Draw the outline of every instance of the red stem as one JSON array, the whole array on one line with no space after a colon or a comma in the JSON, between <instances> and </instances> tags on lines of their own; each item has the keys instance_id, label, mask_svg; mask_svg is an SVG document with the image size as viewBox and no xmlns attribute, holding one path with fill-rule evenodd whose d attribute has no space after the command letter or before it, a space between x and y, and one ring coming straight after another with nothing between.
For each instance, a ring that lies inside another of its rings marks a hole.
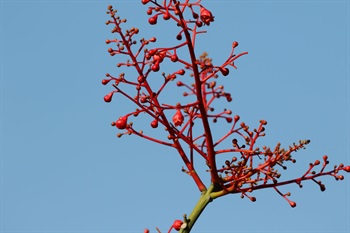
<instances>
[{"instance_id":1,"label":"red stem","mask_svg":"<svg viewBox=\"0 0 350 233\"><path fill-rule=\"evenodd\" d=\"M202 82L200 78L198 67L196 62L196 58L190 34L188 30L186 22L183 17L182 13L180 13L179 16L181 22L181 26L184 30L184 33L186 38L188 49L190 55L193 71L197 99L202 121L203 126L205 134L207 150L207 158L208 164L210 168L211 180L213 184L219 183L220 179L217 173L215 154L213 143L212 135L207 116L207 111L202 95ZM180 12L179 6L176 5L177 10Z\"/></svg>"}]
</instances>

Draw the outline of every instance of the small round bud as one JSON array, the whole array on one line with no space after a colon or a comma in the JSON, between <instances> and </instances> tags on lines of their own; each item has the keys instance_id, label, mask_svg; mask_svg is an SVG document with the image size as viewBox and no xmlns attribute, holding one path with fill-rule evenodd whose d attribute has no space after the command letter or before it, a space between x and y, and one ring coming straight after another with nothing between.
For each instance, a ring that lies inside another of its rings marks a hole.
<instances>
[{"instance_id":1,"label":"small round bud","mask_svg":"<svg viewBox=\"0 0 350 233\"><path fill-rule=\"evenodd\" d=\"M200 21L196 21L196 25L199 27L202 27L203 25L204 24Z\"/></svg>"},{"instance_id":2,"label":"small round bud","mask_svg":"<svg viewBox=\"0 0 350 233\"><path fill-rule=\"evenodd\" d=\"M160 68L159 63L160 62L157 62L151 67L152 71L156 72L159 71Z\"/></svg>"},{"instance_id":3,"label":"small round bud","mask_svg":"<svg viewBox=\"0 0 350 233\"><path fill-rule=\"evenodd\" d=\"M157 15L154 16L150 18L149 18L148 22L152 25L155 25L157 22Z\"/></svg>"},{"instance_id":4,"label":"small round bud","mask_svg":"<svg viewBox=\"0 0 350 233\"><path fill-rule=\"evenodd\" d=\"M115 123L115 126L119 129L125 129L127 125L128 116L127 118L127 116L122 116L124 117L120 117Z\"/></svg>"},{"instance_id":5,"label":"small round bud","mask_svg":"<svg viewBox=\"0 0 350 233\"><path fill-rule=\"evenodd\" d=\"M267 121L265 120L260 120L260 122L262 125L266 125L267 123Z\"/></svg>"},{"instance_id":6,"label":"small round bud","mask_svg":"<svg viewBox=\"0 0 350 233\"><path fill-rule=\"evenodd\" d=\"M141 96L140 99L141 104L142 103L146 103L147 101L147 97L145 96Z\"/></svg>"},{"instance_id":7,"label":"small round bud","mask_svg":"<svg viewBox=\"0 0 350 233\"><path fill-rule=\"evenodd\" d=\"M169 12L165 12L163 15L163 19L165 20L169 20L171 16L170 16Z\"/></svg>"},{"instance_id":8,"label":"small round bud","mask_svg":"<svg viewBox=\"0 0 350 233\"><path fill-rule=\"evenodd\" d=\"M139 83L143 83L145 81L145 77L142 75L140 75L140 77L139 75L137 79Z\"/></svg>"},{"instance_id":9,"label":"small round bud","mask_svg":"<svg viewBox=\"0 0 350 233\"><path fill-rule=\"evenodd\" d=\"M232 142L233 145L237 145L238 142L237 139L233 139Z\"/></svg>"},{"instance_id":10,"label":"small round bud","mask_svg":"<svg viewBox=\"0 0 350 233\"><path fill-rule=\"evenodd\" d=\"M183 86L184 84L180 81L178 81L177 84L177 86Z\"/></svg>"},{"instance_id":11,"label":"small round bud","mask_svg":"<svg viewBox=\"0 0 350 233\"><path fill-rule=\"evenodd\" d=\"M153 128L157 128L158 126L158 120L156 119L152 121L151 124L152 129Z\"/></svg>"},{"instance_id":12,"label":"small round bud","mask_svg":"<svg viewBox=\"0 0 350 233\"><path fill-rule=\"evenodd\" d=\"M181 69L176 72L176 73L180 75L184 75L185 74L185 70L183 69Z\"/></svg>"},{"instance_id":13,"label":"small round bud","mask_svg":"<svg viewBox=\"0 0 350 233\"><path fill-rule=\"evenodd\" d=\"M236 41L235 40L232 44L232 47L235 48L238 46L238 42Z\"/></svg>"},{"instance_id":14,"label":"small round bud","mask_svg":"<svg viewBox=\"0 0 350 233\"><path fill-rule=\"evenodd\" d=\"M320 189L322 192L326 190L326 188L324 184L320 184Z\"/></svg>"},{"instance_id":15,"label":"small round bud","mask_svg":"<svg viewBox=\"0 0 350 233\"><path fill-rule=\"evenodd\" d=\"M223 68L220 67L219 69L223 76L227 76L229 73L229 69L225 67Z\"/></svg>"},{"instance_id":16,"label":"small round bud","mask_svg":"<svg viewBox=\"0 0 350 233\"><path fill-rule=\"evenodd\" d=\"M343 171L350 172L350 166L347 166L342 169L345 170Z\"/></svg>"},{"instance_id":17,"label":"small round bud","mask_svg":"<svg viewBox=\"0 0 350 233\"><path fill-rule=\"evenodd\" d=\"M178 58L176 54L175 54L170 57L170 58L172 62L177 62L178 60Z\"/></svg>"},{"instance_id":18,"label":"small round bud","mask_svg":"<svg viewBox=\"0 0 350 233\"><path fill-rule=\"evenodd\" d=\"M149 42L156 42L156 37L151 37L153 38L149 39Z\"/></svg>"},{"instance_id":19,"label":"small round bud","mask_svg":"<svg viewBox=\"0 0 350 233\"><path fill-rule=\"evenodd\" d=\"M292 208L296 207L296 202L290 201L289 202L289 203Z\"/></svg>"},{"instance_id":20,"label":"small round bud","mask_svg":"<svg viewBox=\"0 0 350 233\"><path fill-rule=\"evenodd\" d=\"M107 102L111 102L113 95L114 92L110 92L110 93L104 96L104 101Z\"/></svg>"},{"instance_id":21,"label":"small round bud","mask_svg":"<svg viewBox=\"0 0 350 233\"><path fill-rule=\"evenodd\" d=\"M181 220L175 220L172 226L175 230L179 231L180 230L183 223Z\"/></svg>"},{"instance_id":22,"label":"small round bud","mask_svg":"<svg viewBox=\"0 0 350 233\"><path fill-rule=\"evenodd\" d=\"M155 54L157 51L157 49L151 49L153 50L149 50L148 53L150 56L156 55Z\"/></svg>"},{"instance_id":23,"label":"small round bud","mask_svg":"<svg viewBox=\"0 0 350 233\"><path fill-rule=\"evenodd\" d=\"M108 84L111 80L112 79L103 79L102 82L103 86L104 85Z\"/></svg>"}]
</instances>

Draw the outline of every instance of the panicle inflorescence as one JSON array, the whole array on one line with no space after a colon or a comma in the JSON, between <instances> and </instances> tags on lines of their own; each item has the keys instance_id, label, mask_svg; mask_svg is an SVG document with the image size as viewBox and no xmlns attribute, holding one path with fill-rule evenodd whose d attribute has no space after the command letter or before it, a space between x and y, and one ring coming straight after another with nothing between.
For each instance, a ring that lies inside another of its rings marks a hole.
<instances>
[{"instance_id":1,"label":"panicle inflorescence","mask_svg":"<svg viewBox=\"0 0 350 233\"><path fill-rule=\"evenodd\" d=\"M250 194L255 190L265 188L272 188L288 202L292 208L297 204L289 199L290 193L282 193L277 187L294 183L302 187L302 181L311 180L317 184L322 192L326 186L316 177L325 176L332 176L337 180L343 180L345 176L337 174L341 171L350 172L350 166L339 165L326 172L326 168L329 163L327 155L323 157L323 163L318 160L310 164L306 172L301 176L292 180L280 181L281 175L280 168L287 170L287 162L295 163L294 153L308 145L311 140L302 140L286 148L282 148L280 142L273 148L257 146L257 140L265 135L265 128L268 122L261 119L258 128L252 129L244 122L240 121L240 115L232 115L232 111L225 108L218 111L214 108L219 98L224 99L228 102L232 101L232 95L225 90L223 85L218 84L218 78L222 76L228 76L232 68L236 69L235 61L248 52L234 53L238 46L238 42L234 41L227 59L223 64L215 65L206 52L197 57L194 52L197 35L207 32L202 29L208 26L215 20L213 14L200 4L201 0L180 2L175 0L163 1L161 5L155 0L141 0L142 4L150 4L146 12L149 17L148 21L149 25L155 25L161 20L174 22L178 28L173 35L177 40L177 44L167 47L157 47L158 38L154 37L137 39L141 30L135 27L124 30L127 20L119 17L116 10L109 6L107 13L111 18L105 23L113 27L111 31L117 38L105 40L109 46L108 53L112 56L117 55L126 58L121 62L117 63L117 67L129 68L136 72L136 76L123 73L116 75L107 74L102 81L103 85L110 84L114 89L103 97L105 102L111 102L115 95L123 96L137 107L134 111L124 113L115 121L110 124L121 131L116 136L131 135L136 135L145 139L174 148L178 152L186 167L181 169L192 177L201 192L207 191L207 187L196 171L194 164L194 158L201 158L205 160L212 184L214 188L210 196L213 199L228 194L240 193L242 198L246 197L252 201L256 201L255 197ZM145 132L130 120L148 115L150 130L164 129L168 137L153 136ZM223 134L215 141L212 135L212 129L217 125L213 123L222 123L230 125ZM168 98L166 102L162 97L172 95L169 91L168 87L183 94L183 99ZM180 230L186 227L186 221L176 220L170 229ZM221 167L217 165L217 158L227 154L231 159L225 161ZM169 73L160 72L165 66L168 70L171 64L175 64ZM179 49L186 49L189 56L185 57L179 53ZM222 148L226 141L231 142L229 148ZM158 85L153 85L156 76ZM187 153L185 149L189 148Z\"/></svg>"}]
</instances>

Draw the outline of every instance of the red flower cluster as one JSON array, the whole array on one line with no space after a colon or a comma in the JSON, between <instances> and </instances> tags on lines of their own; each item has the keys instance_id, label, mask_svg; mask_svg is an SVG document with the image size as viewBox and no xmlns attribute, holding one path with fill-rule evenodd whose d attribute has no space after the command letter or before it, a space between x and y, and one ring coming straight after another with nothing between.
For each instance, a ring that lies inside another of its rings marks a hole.
<instances>
[{"instance_id":1,"label":"red flower cluster","mask_svg":"<svg viewBox=\"0 0 350 233\"><path fill-rule=\"evenodd\" d=\"M120 130L118 137L125 135L135 135L175 149L184 164L183 171L191 177L202 194L198 205L192 213L190 219L176 220L169 230L174 229L182 233L190 231L202 211L211 200L229 194L238 194L252 201L256 201L256 197L250 195L253 191L264 188L272 188L294 208L296 203L288 199L290 193L283 193L277 188L283 185L295 183L302 187L302 182L309 180L314 182L319 186L321 191L325 191L325 185L314 179L321 176L331 176L338 180L343 180L344 176L337 174L342 171L350 172L350 166L338 165L326 172L326 168L329 163L327 155L323 157L323 163L317 160L309 165L309 169L300 177L293 179L281 181L281 174L277 168L285 169L288 162L295 163L294 153L304 148L311 141L302 140L285 149L278 143L274 148L257 146L257 141L265 135L266 120L261 120L257 127L252 129L244 122L240 122L239 114L232 117L232 110L225 109L218 110L215 104L218 99L224 99L228 102L232 101L231 94L225 91L224 86L217 83L220 76L227 76L231 74L230 70L237 68L234 62L248 52L235 53L239 43L234 41L228 58L221 64L214 64L205 52L197 57L194 48L197 35L205 33L200 28L204 25L208 26L215 20L211 12L200 4L200 0L194 2L186 1L164 1L160 3L154 0L141 0L142 4L150 4L146 12L150 17L148 21L151 25L156 25L160 19L175 23L179 29L172 35L178 40L177 44L166 47L157 45L157 37L146 39L142 37L137 39L140 30L133 27L125 30L121 27L127 22L118 16L112 6L107 7L110 18L105 24L111 24L115 39L105 41L112 46L107 51L112 56L118 55L127 57L116 65L134 70L131 76L123 73L114 76L106 73L106 78L101 81L103 85L111 84L114 89L103 97L105 102L111 102L114 95L122 96L136 106L135 110L127 113L111 124ZM210 175L210 185L205 185L203 178L197 173L194 160L201 159L207 164ZM183 93L184 99L170 98L168 103L161 97L169 95L168 88L172 88L172 95L177 88ZM226 132L222 135L213 136L214 123L226 124ZM145 134L137 122L137 118L147 116L149 131ZM168 136L164 138L155 136L151 132L164 128ZM223 158L226 154L228 158L222 166L217 166L217 157ZM158 72L163 68L163 64L167 64L167 72ZM186 10L192 15L192 19L187 19L189 14L184 15ZM188 54L178 53L179 50L187 50ZM132 123L128 118L133 118L137 123ZM155 86L153 80L159 80ZM149 233L149 229L145 229L144 233ZM169 68L175 64L173 69ZM316 171L317 166L321 168Z\"/></svg>"}]
</instances>

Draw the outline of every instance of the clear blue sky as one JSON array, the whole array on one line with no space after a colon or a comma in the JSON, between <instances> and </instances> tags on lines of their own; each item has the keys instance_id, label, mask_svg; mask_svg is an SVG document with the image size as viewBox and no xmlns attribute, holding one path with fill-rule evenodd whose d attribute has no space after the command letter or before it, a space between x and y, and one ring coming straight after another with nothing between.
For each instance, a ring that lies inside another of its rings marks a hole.
<instances>
[{"instance_id":1,"label":"clear blue sky","mask_svg":"<svg viewBox=\"0 0 350 233\"><path fill-rule=\"evenodd\" d=\"M127 105L121 98L109 104L103 103L103 96L112 89L100 84L106 72L118 74L116 64L121 58L108 56L105 39L112 38L109 28L104 23L109 17L105 14L108 4L113 4L121 16L129 19L129 26L136 26L148 36L166 32L165 23L153 28L147 24L146 7L136 1L85 1L73 0L35 1L1 0L1 203L0 233L31 232L92 232L141 233L146 226L154 232L157 226L165 233L174 220L191 211L199 195L191 179L180 172L182 164L175 151L135 137L116 138L117 130L109 125L120 116ZM300 139L312 139L308 149L296 153L297 163L286 170L285 177L301 176L310 163L326 154L330 157L331 165L341 163L350 164L349 151L349 25L350 1L306 1L205 1L201 3L213 12L215 20L208 29L208 33L198 38L197 54L207 51L216 62L222 61L230 51L232 41L236 40L240 43L238 49L250 53L237 62L238 70L230 72L230 77L222 78L227 90L231 91L234 99L227 107L253 127L261 118L268 121L266 137L264 143L272 147L280 140L284 146ZM350 233L350 175L343 182L336 182L330 178L323 179L327 189L323 194L313 182L305 183L301 190L294 185L281 188L283 192L292 191L291 199L299 205L293 209L272 189L254 192L257 202L253 203L236 195L227 196L211 203L197 223L193 232L281 233L294 232Z\"/></svg>"}]
</instances>

